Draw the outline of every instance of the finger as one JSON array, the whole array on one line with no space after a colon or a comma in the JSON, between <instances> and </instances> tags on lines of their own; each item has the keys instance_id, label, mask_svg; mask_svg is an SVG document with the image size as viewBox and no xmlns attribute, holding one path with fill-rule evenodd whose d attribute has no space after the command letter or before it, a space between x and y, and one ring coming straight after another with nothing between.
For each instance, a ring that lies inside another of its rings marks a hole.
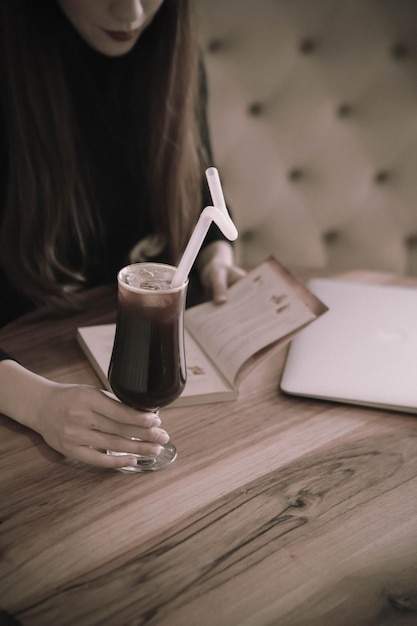
<instances>
[{"instance_id":1,"label":"finger","mask_svg":"<svg viewBox=\"0 0 417 626\"><path fill-rule=\"evenodd\" d=\"M235 283L246 275L246 271L239 267L235 266L231 266L230 268L229 266L228 279L228 284L231 285Z\"/></svg>"},{"instance_id":2,"label":"finger","mask_svg":"<svg viewBox=\"0 0 417 626\"><path fill-rule=\"evenodd\" d=\"M153 426L149 428L132 423L124 423L116 421L110 417L97 413L93 413L88 423L88 427L85 429L85 436L90 436L90 433L97 432L103 436L112 435L127 438L133 437L142 440L153 442L165 442L167 435L166 431L158 426ZM91 441L83 441L82 443L89 445ZM158 417L156 423L161 422ZM76 435L80 436L81 432Z\"/></svg>"},{"instance_id":3,"label":"finger","mask_svg":"<svg viewBox=\"0 0 417 626\"><path fill-rule=\"evenodd\" d=\"M146 429L160 426L161 421L158 415L150 411L140 411L127 406L121 402L116 398L111 396L102 390L98 390L97 402L91 407L94 412L117 423L138 426Z\"/></svg>"},{"instance_id":4,"label":"finger","mask_svg":"<svg viewBox=\"0 0 417 626\"><path fill-rule=\"evenodd\" d=\"M137 466L137 459L133 456L117 456L109 455L105 452L87 447L81 446L71 455L66 455L74 460L93 466L103 468L112 469L116 469L128 466ZM145 456L157 456L159 452L157 454L147 455Z\"/></svg>"},{"instance_id":5,"label":"finger","mask_svg":"<svg viewBox=\"0 0 417 626\"><path fill-rule=\"evenodd\" d=\"M246 275L246 272L242 269L236 266L220 266L213 270L211 277L212 293L213 301L217 304L224 303L228 297L227 291L229 286L235 283Z\"/></svg>"},{"instance_id":6,"label":"finger","mask_svg":"<svg viewBox=\"0 0 417 626\"><path fill-rule=\"evenodd\" d=\"M212 298L215 303L218 304L224 303L227 299L227 290L228 286L227 282L228 268L223 266L221 267L217 267L213 270L211 274L210 279L212 294Z\"/></svg>"},{"instance_id":7,"label":"finger","mask_svg":"<svg viewBox=\"0 0 417 626\"><path fill-rule=\"evenodd\" d=\"M160 445L167 444L170 438L167 432L156 429L160 432L157 433L149 431L145 440L131 435L125 436L119 436L97 431L93 431L89 433L88 440L84 445L90 446L101 449L110 449L119 452L129 452L134 454L151 455L155 454L154 447L157 451Z\"/></svg>"}]
</instances>

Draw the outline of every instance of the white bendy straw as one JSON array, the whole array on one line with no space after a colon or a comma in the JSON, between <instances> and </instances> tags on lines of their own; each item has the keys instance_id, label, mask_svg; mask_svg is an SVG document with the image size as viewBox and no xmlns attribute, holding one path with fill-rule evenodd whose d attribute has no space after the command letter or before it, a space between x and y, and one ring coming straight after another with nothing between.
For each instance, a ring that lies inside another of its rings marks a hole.
<instances>
[{"instance_id":1,"label":"white bendy straw","mask_svg":"<svg viewBox=\"0 0 417 626\"><path fill-rule=\"evenodd\" d=\"M213 203L214 206L207 206L203 209L178 266L171 283L171 287L175 288L181 286L187 278L206 235L211 223L214 221L225 236L232 241L236 239L238 235L237 229L231 219L226 206L218 172L216 168L210 167L205 172Z\"/></svg>"}]
</instances>

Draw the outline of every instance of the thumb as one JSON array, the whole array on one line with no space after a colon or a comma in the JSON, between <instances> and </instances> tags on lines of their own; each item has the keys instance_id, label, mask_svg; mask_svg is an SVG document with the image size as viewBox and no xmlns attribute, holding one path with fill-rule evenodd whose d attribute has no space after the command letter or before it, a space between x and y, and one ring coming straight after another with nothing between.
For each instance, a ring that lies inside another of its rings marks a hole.
<instances>
[{"instance_id":1,"label":"thumb","mask_svg":"<svg viewBox=\"0 0 417 626\"><path fill-rule=\"evenodd\" d=\"M225 267L217 267L211 274L211 281L212 299L215 304L221 304L227 301L228 297L227 295L228 283L228 269Z\"/></svg>"}]
</instances>

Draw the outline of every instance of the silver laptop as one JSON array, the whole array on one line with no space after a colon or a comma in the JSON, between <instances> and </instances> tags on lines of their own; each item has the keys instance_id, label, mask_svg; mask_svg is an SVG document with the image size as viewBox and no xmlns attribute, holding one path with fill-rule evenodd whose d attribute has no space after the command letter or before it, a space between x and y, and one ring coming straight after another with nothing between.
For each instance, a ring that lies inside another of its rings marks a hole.
<instances>
[{"instance_id":1,"label":"silver laptop","mask_svg":"<svg viewBox=\"0 0 417 626\"><path fill-rule=\"evenodd\" d=\"M416 413L417 409L417 289L383 285L372 285L341 280L316 278L310 281L308 287L329 307L329 311L299 333L290 345L280 385L283 391L290 394Z\"/></svg>"}]
</instances>

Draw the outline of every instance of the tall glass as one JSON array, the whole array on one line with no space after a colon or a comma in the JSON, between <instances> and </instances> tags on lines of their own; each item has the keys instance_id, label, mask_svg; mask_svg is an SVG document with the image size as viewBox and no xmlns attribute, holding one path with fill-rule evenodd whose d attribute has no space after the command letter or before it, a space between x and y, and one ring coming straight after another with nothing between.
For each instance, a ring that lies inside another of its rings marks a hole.
<instances>
[{"instance_id":1,"label":"tall glass","mask_svg":"<svg viewBox=\"0 0 417 626\"><path fill-rule=\"evenodd\" d=\"M185 303L188 281L176 288L171 288L170 284L176 270L173 266L155 263L136 263L125 267L118 273L118 307L115 337L108 375L111 387L116 396L124 403L136 409L158 413L160 408L171 403L181 394L186 382L186 370L184 340L184 317ZM176 458L176 447L169 442L156 458L137 456L137 466L125 466L122 470L132 472L155 471L164 467ZM108 451L108 454L123 455L127 453Z\"/></svg>"}]
</instances>

